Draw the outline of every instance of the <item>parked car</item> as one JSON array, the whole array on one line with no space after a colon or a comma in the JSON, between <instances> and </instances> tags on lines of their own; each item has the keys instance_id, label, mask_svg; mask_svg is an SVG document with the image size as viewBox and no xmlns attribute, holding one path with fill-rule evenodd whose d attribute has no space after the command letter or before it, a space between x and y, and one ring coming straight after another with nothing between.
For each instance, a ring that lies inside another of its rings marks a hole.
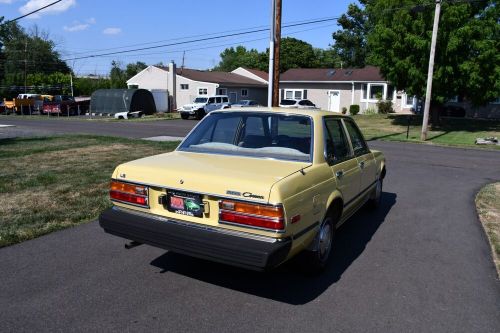
<instances>
[{"instance_id":1,"label":"parked car","mask_svg":"<svg viewBox=\"0 0 500 333\"><path fill-rule=\"evenodd\" d=\"M77 102L73 96L65 95L54 95L51 101L44 101L42 114L61 115L79 115L83 114L89 110L90 100L85 100Z\"/></svg>"},{"instance_id":2,"label":"parked car","mask_svg":"<svg viewBox=\"0 0 500 333\"><path fill-rule=\"evenodd\" d=\"M311 270L318 271L327 266L336 229L367 202L375 208L381 200L383 180L386 174L386 163L382 153L369 148L352 118L323 111L311 113L306 110L256 108L248 110L227 110L210 112L173 152L144 158L119 165L111 175L110 198L114 206L100 214L99 223L105 232L131 240L127 247L147 244L192 256L255 270L263 270L275 267L305 250Z\"/></svg>"},{"instance_id":3,"label":"parked car","mask_svg":"<svg viewBox=\"0 0 500 333\"><path fill-rule=\"evenodd\" d=\"M318 109L314 103L307 99L296 100L292 99L282 99L279 105L280 107L289 108L310 109Z\"/></svg>"},{"instance_id":4,"label":"parked car","mask_svg":"<svg viewBox=\"0 0 500 333\"><path fill-rule=\"evenodd\" d=\"M201 119L207 114L212 111L221 109L230 108L229 99L227 95L216 95L214 96L200 96L195 98L193 103L184 105L180 110L181 118L183 119L187 119L191 116L193 116L197 119Z\"/></svg>"},{"instance_id":5,"label":"parked car","mask_svg":"<svg viewBox=\"0 0 500 333\"><path fill-rule=\"evenodd\" d=\"M236 103L231 105L233 107L259 107L261 106L257 101L253 100L241 100Z\"/></svg>"},{"instance_id":6,"label":"parked car","mask_svg":"<svg viewBox=\"0 0 500 333\"><path fill-rule=\"evenodd\" d=\"M41 112L43 105L43 97L39 94L25 93L23 94L19 94L14 100L16 112L18 114L26 114L37 113Z\"/></svg>"},{"instance_id":7,"label":"parked car","mask_svg":"<svg viewBox=\"0 0 500 333\"><path fill-rule=\"evenodd\" d=\"M135 118L139 118L143 117L144 114L143 111L134 111L130 112L126 111L124 112L119 112L114 114L114 118L117 119L126 119Z\"/></svg>"}]
</instances>

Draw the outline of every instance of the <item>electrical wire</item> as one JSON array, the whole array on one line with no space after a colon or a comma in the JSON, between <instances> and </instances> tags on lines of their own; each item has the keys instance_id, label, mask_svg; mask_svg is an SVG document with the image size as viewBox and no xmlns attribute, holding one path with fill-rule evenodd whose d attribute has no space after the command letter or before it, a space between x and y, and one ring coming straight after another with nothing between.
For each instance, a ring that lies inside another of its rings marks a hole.
<instances>
[{"instance_id":1,"label":"electrical wire","mask_svg":"<svg viewBox=\"0 0 500 333\"><path fill-rule=\"evenodd\" d=\"M58 0L44 6L37 9L33 11L18 17L4 22L5 23L0 24L0 26L16 21L31 15L36 13L42 10L52 6L64 0Z\"/></svg>"}]
</instances>

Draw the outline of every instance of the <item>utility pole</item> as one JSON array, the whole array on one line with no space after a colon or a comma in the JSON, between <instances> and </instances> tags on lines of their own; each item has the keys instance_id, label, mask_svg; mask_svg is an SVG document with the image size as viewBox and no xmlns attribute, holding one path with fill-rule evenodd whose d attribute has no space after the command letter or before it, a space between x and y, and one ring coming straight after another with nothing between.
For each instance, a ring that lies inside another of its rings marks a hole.
<instances>
[{"instance_id":1,"label":"utility pole","mask_svg":"<svg viewBox=\"0 0 500 333\"><path fill-rule=\"evenodd\" d=\"M277 106L279 105L279 76L280 54L281 26L282 0L271 0L271 18L270 41L269 51L270 55L269 60L268 96L268 107Z\"/></svg>"},{"instance_id":2,"label":"utility pole","mask_svg":"<svg viewBox=\"0 0 500 333\"><path fill-rule=\"evenodd\" d=\"M180 74L182 75L183 69L184 69L185 57L185 51L183 51L182 62Z\"/></svg>"},{"instance_id":3,"label":"utility pole","mask_svg":"<svg viewBox=\"0 0 500 333\"><path fill-rule=\"evenodd\" d=\"M441 0L435 0L436 2L434 20L432 37L431 42L427 82L425 103L421 136L421 140L424 141L427 139L429 112L431 100L433 74L435 51L438 30L441 4Z\"/></svg>"},{"instance_id":4,"label":"utility pole","mask_svg":"<svg viewBox=\"0 0 500 333\"><path fill-rule=\"evenodd\" d=\"M74 97L73 83L72 74L70 71L70 82L71 92L71 96Z\"/></svg>"},{"instance_id":5,"label":"utility pole","mask_svg":"<svg viewBox=\"0 0 500 333\"><path fill-rule=\"evenodd\" d=\"M282 7L282 0L276 0L275 15L275 19L274 38L275 36L274 45L274 56L273 75L273 79L274 85L273 86L272 107L279 107L279 88L280 72L279 74L280 66L280 55L281 33L281 29Z\"/></svg>"}]
</instances>

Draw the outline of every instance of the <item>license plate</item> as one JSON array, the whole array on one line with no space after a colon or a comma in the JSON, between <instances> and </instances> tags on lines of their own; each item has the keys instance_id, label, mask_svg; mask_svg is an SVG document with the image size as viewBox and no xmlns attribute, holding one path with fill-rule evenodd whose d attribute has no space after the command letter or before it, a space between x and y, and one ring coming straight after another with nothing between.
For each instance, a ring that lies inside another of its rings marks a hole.
<instances>
[{"instance_id":1,"label":"license plate","mask_svg":"<svg viewBox=\"0 0 500 333\"><path fill-rule=\"evenodd\" d=\"M191 193L175 191L168 191L167 194L167 210L171 212L188 216L199 217L203 216L204 209L202 201L201 195Z\"/></svg>"}]
</instances>

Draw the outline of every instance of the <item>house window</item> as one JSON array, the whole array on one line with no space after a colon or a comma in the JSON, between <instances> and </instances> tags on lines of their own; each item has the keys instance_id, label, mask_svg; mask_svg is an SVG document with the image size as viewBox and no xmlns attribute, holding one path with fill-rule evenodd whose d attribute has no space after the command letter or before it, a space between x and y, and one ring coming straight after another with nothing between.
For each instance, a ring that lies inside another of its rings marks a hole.
<instances>
[{"instance_id":1,"label":"house window","mask_svg":"<svg viewBox=\"0 0 500 333\"><path fill-rule=\"evenodd\" d=\"M220 95L227 95L227 88L220 88L216 91L218 91L217 94Z\"/></svg>"},{"instance_id":2,"label":"house window","mask_svg":"<svg viewBox=\"0 0 500 333\"><path fill-rule=\"evenodd\" d=\"M298 100L306 98L306 90L289 89L285 89L284 93L285 97L285 99L294 99Z\"/></svg>"},{"instance_id":3,"label":"house window","mask_svg":"<svg viewBox=\"0 0 500 333\"><path fill-rule=\"evenodd\" d=\"M187 84L180 84L180 89L183 90L187 90L189 89L189 85Z\"/></svg>"},{"instance_id":4,"label":"house window","mask_svg":"<svg viewBox=\"0 0 500 333\"><path fill-rule=\"evenodd\" d=\"M207 95L208 93L208 89L206 88L199 88L198 90L198 94L201 95Z\"/></svg>"},{"instance_id":5,"label":"house window","mask_svg":"<svg viewBox=\"0 0 500 333\"><path fill-rule=\"evenodd\" d=\"M361 101L364 101L375 102L381 99L386 99L388 95L387 93L388 91L388 85L386 84L374 83L369 83L367 84L362 84L361 89L362 87Z\"/></svg>"},{"instance_id":6,"label":"house window","mask_svg":"<svg viewBox=\"0 0 500 333\"><path fill-rule=\"evenodd\" d=\"M241 96L243 97L247 97L248 95L248 90L246 89L241 89Z\"/></svg>"},{"instance_id":7,"label":"house window","mask_svg":"<svg viewBox=\"0 0 500 333\"><path fill-rule=\"evenodd\" d=\"M405 93L403 98L403 103L402 103L404 108L412 108L414 105L414 101L415 97L409 96L406 94Z\"/></svg>"}]
</instances>

